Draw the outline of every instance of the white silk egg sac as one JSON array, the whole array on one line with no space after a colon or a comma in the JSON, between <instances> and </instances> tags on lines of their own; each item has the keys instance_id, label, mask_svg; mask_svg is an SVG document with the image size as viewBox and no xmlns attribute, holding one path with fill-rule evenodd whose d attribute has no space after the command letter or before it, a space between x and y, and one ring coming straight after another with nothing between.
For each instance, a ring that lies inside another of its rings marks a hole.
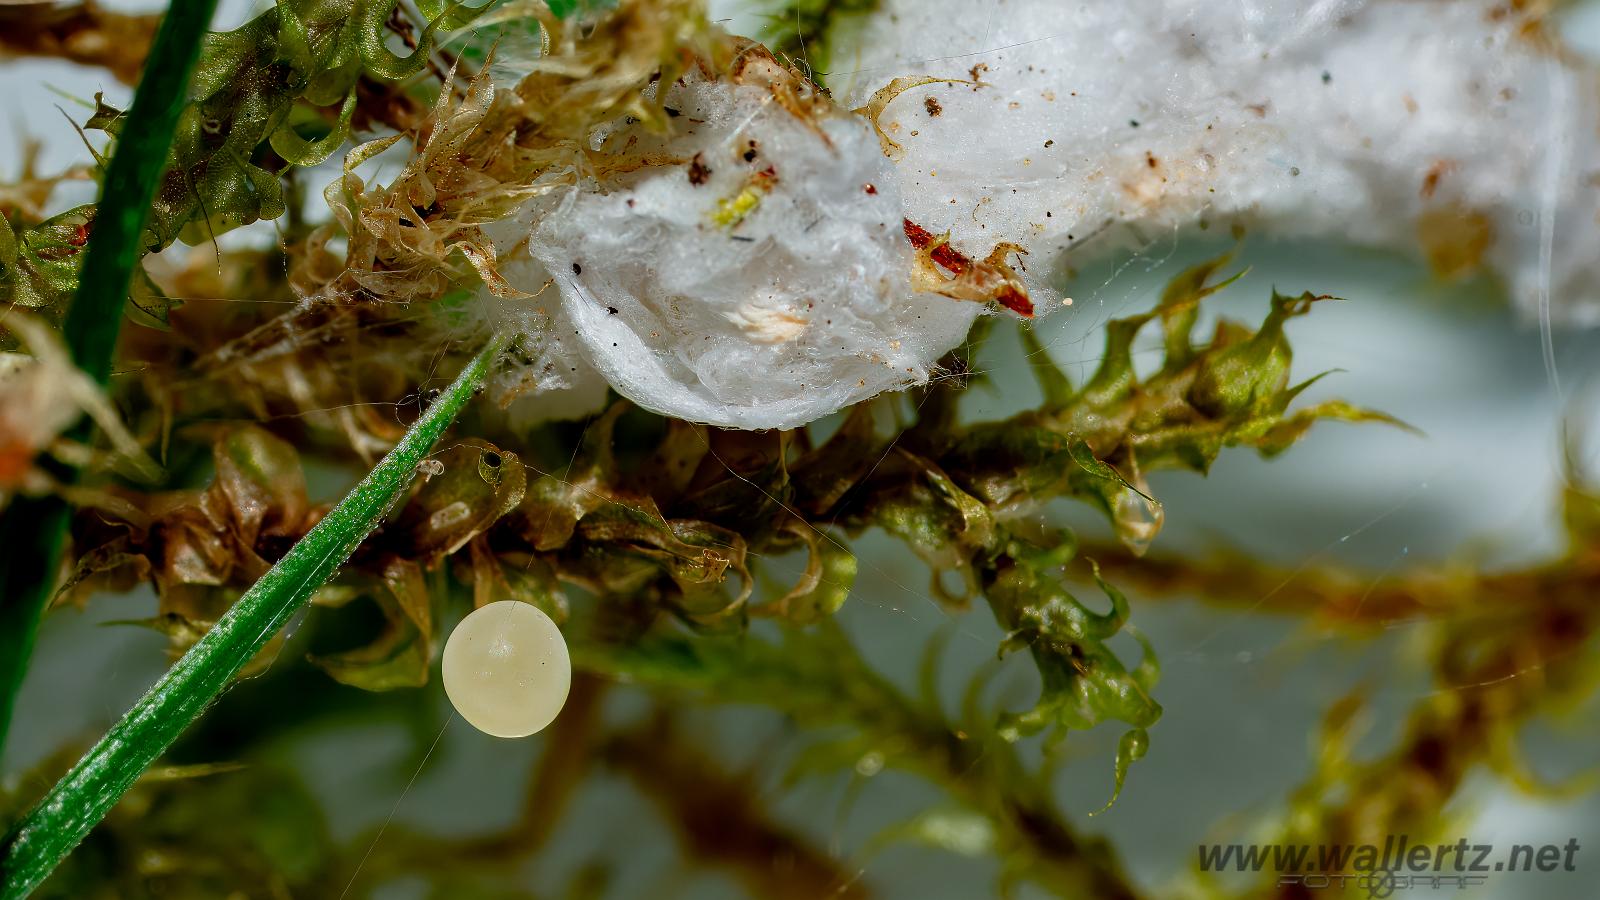
<instances>
[{"instance_id":1,"label":"white silk egg sac","mask_svg":"<svg viewBox=\"0 0 1600 900\"><path fill-rule=\"evenodd\" d=\"M458 713L477 730L500 738L520 738L539 732L555 719L567 699L571 681L571 664L567 646L557 625L545 612L530 604L511 599L488 604L467 615L449 635L442 656L442 675L445 692Z\"/></svg>"}]
</instances>

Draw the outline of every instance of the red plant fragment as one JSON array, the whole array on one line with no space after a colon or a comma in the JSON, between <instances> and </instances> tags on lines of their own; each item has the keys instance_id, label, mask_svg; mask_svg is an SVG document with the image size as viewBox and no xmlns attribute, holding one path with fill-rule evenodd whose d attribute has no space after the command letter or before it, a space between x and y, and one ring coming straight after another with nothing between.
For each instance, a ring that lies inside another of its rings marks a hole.
<instances>
[{"instance_id":1,"label":"red plant fragment","mask_svg":"<svg viewBox=\"0 0 1600 900\"><path fill-rule=\"evenodd\" d=\"M946 242L935 243L937 238L926 229L907 218L902 221L905 235L915 249L929 252L932 259L936 264L958 278L970 272L974 265L970 259ZM1031 300L1026 293L1009 283L1003 283L994 292L991 298L1006 308L1024 317L1031 318L1035 311Z\"/></svg>"}]
</instances>

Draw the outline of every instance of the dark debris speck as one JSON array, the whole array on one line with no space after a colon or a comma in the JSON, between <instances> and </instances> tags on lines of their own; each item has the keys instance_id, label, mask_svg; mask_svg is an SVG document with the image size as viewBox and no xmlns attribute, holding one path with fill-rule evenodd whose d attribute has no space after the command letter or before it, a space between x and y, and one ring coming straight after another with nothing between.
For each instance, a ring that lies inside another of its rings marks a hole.
<instances>
[{"instance_id":1,"label":"dark debris speck","mask_svg":"<svg viewBox=\"0 0 1600 900\"><path fill-rule=\"evenodd\" d=\"M690 162L687 172L688 179L691 184L697 186L705 184L711 178L712 170L704 162L702 154L697 153Z\"/></svg>"}]
</instances>

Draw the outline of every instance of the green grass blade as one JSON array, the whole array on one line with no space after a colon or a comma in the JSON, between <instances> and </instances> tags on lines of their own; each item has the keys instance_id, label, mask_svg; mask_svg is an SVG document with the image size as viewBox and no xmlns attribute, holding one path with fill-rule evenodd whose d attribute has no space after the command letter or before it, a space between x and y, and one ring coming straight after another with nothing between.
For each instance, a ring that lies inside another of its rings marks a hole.
<instances>
[{"instance_id":1,"label":"green grass blade","mask_svg":"<svg viewBox=\"0 0 1600 900\"><path fill-rule=\"evenodd\" d=\"M344 499L238 600L214 627L194 645L13 829L0 860L0 899L17 900L35 888L104 816L149 765L166 750L239 671L354 551L410 485L419 463L481 385L487 371L508 340L497 335L410 428L402 439Z\"/></svg>"},{"instance_id":2,"label":"green grass blade","mask_svg":"<svg viewBox=\"0 0 1600 900\"><path fill-rule=\"evenodd\" d=\"M154 39L145 69L105 176L76 294L64 322L63 335L74 362L101 385L108 380L132 270L145 250L140 241L159 179L163 173L205 33L213 16L218 0L174 0ZM16 692L25 674L40 616L52 592L71 509L56 497L18 498L6 509L0 524L0 749L4 744ZM61 465L51 471L58 480L72 482L76 472ZM92 434L86 421L70 435L81 441Z\"/></svg>"}]
</instances>

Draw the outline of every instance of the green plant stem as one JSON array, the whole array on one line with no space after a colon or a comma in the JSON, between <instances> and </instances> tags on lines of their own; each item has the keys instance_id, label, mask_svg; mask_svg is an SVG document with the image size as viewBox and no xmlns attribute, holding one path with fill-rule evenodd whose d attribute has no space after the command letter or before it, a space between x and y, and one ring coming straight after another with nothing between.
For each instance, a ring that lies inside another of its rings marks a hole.
<instances>
[{"instance_id":1,"label":"green plant stem","mask_svg":"<svg viewBox=\"0 0 1600 900\"><path fill-rule=\"evenodd\" d=\"M237 673L356 549L411 484L419 463L481 385L489 367L507 343L507 335L496 335L410 428L401 440L345 498L237 601L213 628L194 645L14 828L0 860L0 899L17 900L35 888L104 816L149 765L192 723Z\"/></svg>"},{"instance_id":2,"label":"green plant stem","mask_svg":"<svg viewBox=\"0 0 1600 900\"><path fill-rule=\"evenodd\" d=\"M141 240L158 182L164 170L204 36L218 0L174 0L154 39L146 66L105 176L76 293L63 325L63 337L75 364L103 386L109 376L132 271L145 249ZM6 510L0 525L0 686L0 749L4 746L15 696L24 677L40 618L55 585L58 561L70 517L69 505L55 496L16 499ZM93 434L87 420L70 432L69 439L85 443ZM55 465L50 474L68 484L76 479L75 469Z\"/></svg>"}]
</instances>

